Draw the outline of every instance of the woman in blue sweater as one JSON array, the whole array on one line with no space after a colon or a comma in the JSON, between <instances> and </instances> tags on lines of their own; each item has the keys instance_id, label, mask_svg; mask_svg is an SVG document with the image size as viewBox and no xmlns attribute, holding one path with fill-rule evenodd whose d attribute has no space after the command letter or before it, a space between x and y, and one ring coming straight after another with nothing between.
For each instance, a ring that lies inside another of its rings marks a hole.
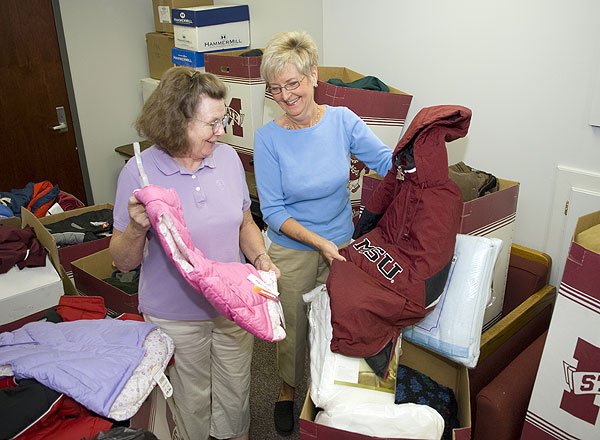
<instances>
[{"instance_id":1,"label":"woman in blue sweater","mask_svg":"<svg viewBox=\"0 0 600 440\"><path fill-rule=\"evenodd\" d=\"M276 429L281 435L291 434L294 422L293 411L294 390L304 375L307 325L306 310L301 296L326 280L332 259L344 260L337 250L348 243L353 232L349 187L350 152L381 175L385 175L392 164L392 150L383 144L357 115L345 107L333 107L317 104L314 99L314 89L317 85L318 50L312 38L305 32L284 32L274 36L266 46L261 63L261 73L274 99L284 111L283 115L261 127L256 133L254 149L255 173L263 219L268 226L268 235L272 242L268 253L281 272L278 286L287 326L287 337L277 345L277 370L282 382L274 416Z\"/></svg>"}]
</instances>

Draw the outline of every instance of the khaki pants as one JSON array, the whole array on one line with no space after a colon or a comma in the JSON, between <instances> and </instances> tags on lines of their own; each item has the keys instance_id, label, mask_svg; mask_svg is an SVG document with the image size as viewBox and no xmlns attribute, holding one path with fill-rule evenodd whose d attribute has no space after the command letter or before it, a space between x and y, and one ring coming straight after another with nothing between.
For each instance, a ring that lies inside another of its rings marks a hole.
<instances>
[{"instance_id":1,"label":"khaki pants","mask_svg":"<svg viewBox=\"0 0 600 440\"><path fill-rule=\"evenodd\" d=\"M254 337L236 324L221 316L207 321L178 321L166 320L144 315L146 321L157 325L175 341L174 365L169 368L169 377L173 387L173 399L177 408L176 415L178 429L184 428L189 440L207 440L210 435L217 438L229 438L242 436L249 431L250 416L249 409L250 369Z\"/></svg>"},{"instance_id":2,"label":"khaki pants","mask_svg":"<svg viewBox=\"0 0 600 440\"><path fill-rule=\"evenodd\" d=\"M289 385L295 387L303 380L304 373L307 333L307 308L302 299L303 294L326 282L330 267L326 259L320 251L307 251L290 249L271 242L268 252L273 262L281 270L281 275L278 281L278 289L285 319L287 336L284 340L277 343L277 372L281 379Z\"/></svg>"}]
</instances>

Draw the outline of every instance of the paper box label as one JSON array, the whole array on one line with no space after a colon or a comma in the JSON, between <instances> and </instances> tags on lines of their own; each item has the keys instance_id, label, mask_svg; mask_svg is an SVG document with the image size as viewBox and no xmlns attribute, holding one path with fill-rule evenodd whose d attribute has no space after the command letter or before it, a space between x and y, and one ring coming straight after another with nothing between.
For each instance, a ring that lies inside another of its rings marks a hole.
<instances>
[{"instance_id":1,"label":"paper box label","mask_svg":"<svg viewBox=\"0 0 600 440\"><path fill-rule=\"evenodd\" d=\"M212 26L198 27L174 26L175 46L182 49L201 52L248 47L250 43L249 32L249 22L245 21Z\"/></svg>"}]
</instances>

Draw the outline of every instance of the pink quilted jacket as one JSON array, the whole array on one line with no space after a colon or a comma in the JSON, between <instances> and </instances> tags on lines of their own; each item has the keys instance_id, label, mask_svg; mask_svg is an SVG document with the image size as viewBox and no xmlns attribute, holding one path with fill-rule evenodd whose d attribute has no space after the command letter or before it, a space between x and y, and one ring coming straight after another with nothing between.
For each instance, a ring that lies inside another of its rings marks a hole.
<instances>
[{"instance_id":1,"label":"pink quilted jacket","mask_svg":"<svg viewBox=\"0 0 600 440\"><path fill-rule=\"evenodd\" d=\"M175 190L149 185L135 191L136 198L145 205L150 221L160 240L164 250L190 285L206 297L216 310L225 317L236 322L239 326L258 337L268 341L278 341L284 339L286 335L284 328L283 313L277 295L275 274L271 272L257 271L252 265L234 262L225 263L208 260L194 245L184 220L179 198Z\"/></svg>"}]
</instances>

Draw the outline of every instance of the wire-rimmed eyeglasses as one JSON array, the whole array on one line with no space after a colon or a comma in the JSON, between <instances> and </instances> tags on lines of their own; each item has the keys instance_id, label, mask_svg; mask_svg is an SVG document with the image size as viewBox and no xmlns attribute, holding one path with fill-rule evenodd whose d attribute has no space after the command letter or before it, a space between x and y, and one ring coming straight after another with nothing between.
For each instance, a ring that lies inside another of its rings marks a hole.
<instances>
[{"instance_id":1,"label":"wire-rimmed eyeglasses","mask_svg":"<svg viewBox=\"0 0 600 440\"><path fill-rule=\"evenodd\" d=\"M225 129L230 118L227 114L224 118L220 119L218 119L210 123L197 119L200 122L211 127L214 135L215 134L217 133L221 127Z\"/></svg>"},{"instance_id":2,"label":"wire-rimmed eyeglasses","mask_svg":"<svg viewBox=\"0 0 600 440\"><path fill-rule=\"evenodd\" d=\"M303 75L303 77L299 80L293 80L289 82L283 86L267 86L268 91L273 95L276 95L281 93L283 88L284 90L290 91L296 89L300 86L300 84L306 76L307 75Z\"/></svg>"}]
</instances>

